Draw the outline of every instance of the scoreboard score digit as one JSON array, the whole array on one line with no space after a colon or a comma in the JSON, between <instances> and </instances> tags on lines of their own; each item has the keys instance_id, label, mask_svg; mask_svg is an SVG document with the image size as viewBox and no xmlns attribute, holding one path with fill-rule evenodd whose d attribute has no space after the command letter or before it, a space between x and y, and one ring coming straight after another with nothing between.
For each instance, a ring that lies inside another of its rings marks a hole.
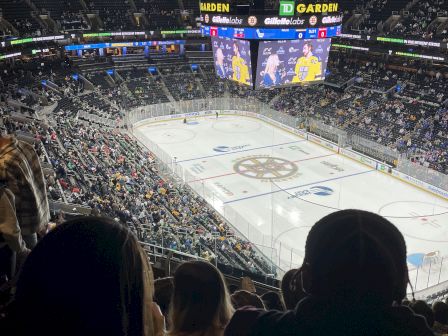
<instances>
[{"instance_id":1,"label":"scoreboard score digit","mask_svg":"<svg viewBox=\"0 0 448 336\"><path fill-rule=\"evenodd\" d=\"M323 27L325 28L319 28L318 34L318 38L326 38L327 36L327 28Z\"/></svg>"}]
</instances>

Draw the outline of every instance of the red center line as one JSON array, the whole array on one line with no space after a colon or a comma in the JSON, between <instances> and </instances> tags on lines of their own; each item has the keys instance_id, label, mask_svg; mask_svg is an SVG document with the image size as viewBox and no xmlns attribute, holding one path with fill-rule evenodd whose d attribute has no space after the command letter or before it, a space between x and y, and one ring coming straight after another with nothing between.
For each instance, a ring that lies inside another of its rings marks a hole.
<instances>
[{"instance_id":1,"label":"red center line","mask_svg":"<svg viewBox=\"0 0 448 336\"><path fill-rule=\"evenodd\" d=\"M185 182L187 183L191 183L203 181L216 178L237 174L236 172L232 172L232 173L223 174L200 179L189 181ZM331 153L333 154L328 154L320 156L304 159L292 161L293 162L295 163L300 162L317 159L331 156L336 155L338 154L334 153Z\"/></svg>"}]
</instances>

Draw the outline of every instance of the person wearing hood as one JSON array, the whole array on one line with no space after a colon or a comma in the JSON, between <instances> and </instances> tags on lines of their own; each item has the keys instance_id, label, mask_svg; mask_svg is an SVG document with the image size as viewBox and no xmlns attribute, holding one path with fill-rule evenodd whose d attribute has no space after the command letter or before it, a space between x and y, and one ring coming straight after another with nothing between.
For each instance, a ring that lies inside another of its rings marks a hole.
<instances>
[{"instance_id":1,"label":"person wearing hood","mask_svg":"<svg viewBox=\"0 0 448 336\"><path fill-rule=\"evenodd\" d=\"M394 225L381 216L361 210L343 210L331 214L321 219L313 226L308 235L305 248L305 255L298 281L306 295L293 310L287 312L273 311L264 311L247 308L236 311L224 334L230 336L263 336L267 335L286 336L300 335L313 336L329 335L336 336L378 336L382 335L419 336L434 335L424 318L416 315L407 307L400 305L405 296L409 280L406 258L406 246L403 236Z\"/></svg>"}]
</instances>

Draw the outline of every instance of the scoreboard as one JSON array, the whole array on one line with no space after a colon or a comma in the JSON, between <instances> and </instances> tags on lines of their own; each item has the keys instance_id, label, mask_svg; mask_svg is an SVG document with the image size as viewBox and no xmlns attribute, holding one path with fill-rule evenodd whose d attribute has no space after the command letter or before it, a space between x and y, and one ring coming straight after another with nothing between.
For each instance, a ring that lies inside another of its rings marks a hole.
<instances>
[{"instance_id":1,"label":"scoreboard","mask_svg":"<svg viewBox=\"0 0 448 336\"><path fill-rule=\"evenodd\" d=\"M315 28L293 29L289 28L287 29L265 28L241 28L225 27L203 26L201 28L202 36L235 38L255 40L273 40L296 39L308 39L329 38L339 36L342 31L342 26L325 27Z\"/></svg>"},{"instance_id":2,"label":"scoreboard","mask_svg":"<svg viewBox=\"0 0 448 336\"><path fill-rule=\"evenodd\" d=\"M219 77L233 80L256 89L308 83L316 83L325 79L326 70L331 42L331 38L342 34L342 22L343 16L338 3L322 0L288 1L280 0L278 8L271 10L264 10L264 0L256 0L252 7L248 5L238 6L233 2L201 2L201 35L211 37L212 41L216 73Z\"/></svg>"},{"instance_id":3,"label":"scoreboard","mask_svg":"<svg viewBox=\"0 0 448 336\"><path fill-rule=\"evenodd\" d=\"M257 40L282 39L307 39L333 37L342 34L341 26L344 15L340 12L338 3L312 3L289 1L280 1L278 10L262 11L258 8L240 7L226 3L203 2L200 4L201 12L200 20L202 25L201 32L205 36L251 39Z\"/></svg>"}]
</instances>

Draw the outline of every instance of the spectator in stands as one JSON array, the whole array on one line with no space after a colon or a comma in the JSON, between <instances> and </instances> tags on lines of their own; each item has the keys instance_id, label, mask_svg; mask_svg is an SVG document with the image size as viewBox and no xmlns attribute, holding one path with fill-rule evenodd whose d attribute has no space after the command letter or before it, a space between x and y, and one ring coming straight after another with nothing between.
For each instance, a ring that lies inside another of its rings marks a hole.
<instances>
[{"instance_id":1,"label":"spectator in stands","mask_svg":"<svg viewBox=\"0 0 448 336\"><path fill-rule=\"evenodd\" d=\"M49 220L49 208L44 177L38 156L32 145L18 140L14 137L0 135L0 182L4 183L7 187L15 195L15 205L17 218L22 234L24 240L28 248L33 248L37 242L37 233L41 227L47 225Z\"/></svg>"},{"instance_id":2,"label":"spectator in stands","mask_svg":"<svg viewBox=\"0 0 448 336\"><path fill-rule=\"evenodd\" d=\"M166 317L168 317L169 308L171 297L173 293L174 284L173 281L173 277L167 277L155 280L154 285L154 301L159 305L163 315Z\"/></svg>"},{"instance_id":3,"label":"spectator in stands","mask_svg":"<svg viewBox=\"0 0 448 336\"><path fill-rule=\"evenodd\" d=\"M17 221L14 198L14 194L4 186L0 185L0 276L6 276L10 279L12 279L16 272L16 259L21 264L29 252L22 238L20 227Z\"/></svg>"},{"instance_id":4,"label":"spectator in stands","mask_svg":"<svg viewBox=\"0 0 448 336\"><path fill-rule=\"evenodd\" d=\"M285 305L281 297L278 292L269 291L261 296L262 301L263 300L265 307L269 310L277 310L282 311L286 310Z\"/></svg>"},{"instance_id":5,"label":"spectator in stands","mask_svg":"<svg viewBox=\"0 0 448 336\"><path fill-rule=\"evenodd\" d=\"M286 272L282 279L281 284L281 290L283 295L283 299L287 310L293 310L302 298L306 297L306 293L303 292L301 284L301 268L298 269L292 269Z\"/></svg>"},{"instance_id":6,"label":"spectator in stands","mask_svg":"<svg viewBox=\"0 0 448 336\"><path fill-rule=\"evenodd\" d=\"M410 306L411 303L412 302L407 299L404 299L401 304L401 305L406 306Z\"/></svg>"},{"instance_id":7,"label":"spectator in stands","mask_svg":"<svg viewBox=\"0 0 448 336\"><path fill-rule=\"evenodd\" d=\"M424 317L428 326L432 328L434 324L434 314L432 310L428 304L424 301L422 300L419 300L411 302L410 307L414 312L415 314L420 315Z\"/></svg>"},{"instance_id":8,"label":"spectator in stands","mask_svg":"<svg viewBox=\"0 0 448 336\"><path fill-rule=\"evenodd\" d=\"M375 214L359 210L343 210L331 214L318 221L311 229L307 238L301 279L303 290L309 295L299 303L294 311L284 313L273 311L266 312L246 309L237 311L226 329L226 335L312 335L434 335L423 319L415 315L406 307L393 305L394 301L400 303L405 296L408 279L405 241L398 229L387 220Z\"/></svg>"},{"instance_id":9,"label":"spectator in stands","mask_svg":"<svg viewBox=\"0 0 448 336\"><path fill-rule=\"evenodd\" d=\"M168 334L171 336L187 336L192 335L215 336L223 335L225 327L233 314L233 309L230 302L230 298L222 275L212 264L202 261L192 261L181 264L177 269L174 275L174 291L170 308L170 330Z\"/></svg>"},{"instance_id":10,"label":"spectator in stands","mask_svg":"<svg viewBox=\"0 0 448 336\"><path fill-rule=\"evenodd\" d=\"M239 287L236 285L232 284L228 286L228 288L229 294L233 294L234 293L238 290L239 290Z\"/></svg>"},{"instance_id":11,"label":"spectator in stands","mask_svg":"<svg viewBox=\"0 0 448 336\"><path fill-rule=\"evenodd\" d=\"M435 333L442 334L448 334L448 305L443 302L438 301L434 303L432 307L434 318L433 330Z\"/></svg>"},{"instance_id":12,"label":"spectator in stands","mask_svg":"<svg viewBox=\"0 0 448 336\"><path fill-rule=\"evenodd\" d=\"M257 295L246 290L239 290L235 291L231 296L231 301L234 308L237 309L248 306L261 309L265 309L265 306L262 299Z\"/></svg>"},{"instance_id":13,"label":"spectator in stands","mask_svg":"<svg viewBox=\"0 0 448 336\"><path fill-rule=\"evenodd\" d=\"M153 277L151 267L145 254L134 235L122 225L106 218L82 217L67 222L57 227L41 240L27 258L17 285L16 301L11 320L15 335L133 335L154 336L163 335L163 317L158 306L152 302L153 288Z\"/></svg>"}]
</instances>

